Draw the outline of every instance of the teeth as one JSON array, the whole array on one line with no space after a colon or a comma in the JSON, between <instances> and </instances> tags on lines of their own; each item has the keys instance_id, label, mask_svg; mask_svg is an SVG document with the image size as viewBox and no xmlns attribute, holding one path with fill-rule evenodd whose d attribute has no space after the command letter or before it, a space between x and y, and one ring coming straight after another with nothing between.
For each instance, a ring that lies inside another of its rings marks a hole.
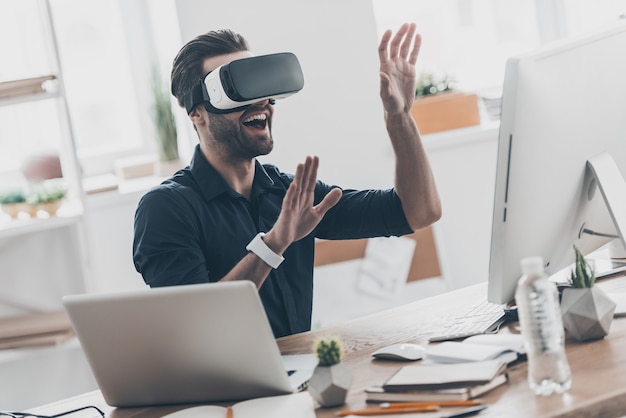
<instances>
[{"instance_id":1,"label":"teeth","mask_svg":"<svg viewBox=\"0 0 626 418\"><path fill-rule=\"evenodd\" d=\"M264 114L256 114L247 118L242 122L247 123L254 121L255 120L261 120L263 121L267 119L267 116Z\"/></svg>"}]
</instances>

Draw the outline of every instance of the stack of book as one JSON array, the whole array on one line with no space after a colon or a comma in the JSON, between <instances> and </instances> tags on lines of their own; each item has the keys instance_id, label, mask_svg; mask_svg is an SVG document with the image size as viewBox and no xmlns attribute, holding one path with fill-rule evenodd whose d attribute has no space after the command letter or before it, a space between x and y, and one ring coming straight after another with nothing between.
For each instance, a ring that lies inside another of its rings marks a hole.
<instances>
[{"instance_id":1,"label":"stack of book","mask_svg":"<svg viewBox=\"0 0 626 418\"><path fill-rule=\"evenodd\" d=\"M506 363L500 360L481 361L451 364L410 365L402 367L380 386L366 388L366 398L368 402L419 402L456 401L473 399L507 382Z\"/></svg>"},{"instance_id":2,"label":"stack of book","mask_svg":"<svg viewBox=\"0 0 626 418\"><path fill-rule=\"evenodd\" d=\"M6 349L52 345L59 344L66 341L74 336L74 331L69 319L65 311L52 311L0 319L0 349Z\"/></svg>"}]
</instances>

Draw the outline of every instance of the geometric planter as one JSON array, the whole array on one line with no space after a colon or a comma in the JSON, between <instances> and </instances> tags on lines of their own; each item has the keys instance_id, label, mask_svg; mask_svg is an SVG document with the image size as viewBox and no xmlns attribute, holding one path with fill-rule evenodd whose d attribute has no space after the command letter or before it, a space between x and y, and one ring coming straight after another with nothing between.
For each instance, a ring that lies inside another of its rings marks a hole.
<instances>
[{"instance_id":1,"label":"geometric planter","mask_svg":"<svg viewBox=\"0 0 626 418\"><path fill-rule=\"evenodd\" d=\"M20 212L21 212L26 204L24 203L4 203L0 205L0 206L3 212L7 214L12 218L17 218L19 213Z\"/></svg>"},{"instance_id":2,"label":"geometric planter","mask_svg":"<svg viewBox=\"0 0 626 418\"><path fill-rule=\"evenodd\" d=\"M16 203L4 204L0 205L3 212L7 214L13 218L18 218L20 212L24 212L28 214L32 217L36 216L37 210L31 205L25 202Z\"/></svg>"},{"instance_id":3,"label":"geometric planter","mask_svg":"<svg viewBox=\"0 0 626 418\"><path fill-rule=\"evenodd\" d=\"M564 288L561 303L561 310L564 328L574 337L579 341L586 341L600 339L607 335L611 324L616 306L615 302L609 298L600 287L594 286L590 288Z\"/></svg>"},{"instance_id":4,"label":"geometric planter","mask_svg":"<svg viewBox=\"0 0 626 418\"><path fill-rule=\"evenodd\" d=\"M312 396L321 406L328 407L343 405L352 382L352 377L349 371L342 362L331 366L317 366L309 382L308 391Z\"/></svg>"},{"instance_id":5,"label":"geometric planter","mask_svg":"<svg viewBox=\"0 0 626 418\"><path fill-rule=\"evenodd\" d=\"M43 210L43 211L48 213L51 217L55 215L62 204L64 199L59 199L57 200L51 201L37 204L36 208L39 210Z\"/></svg>"}]
</instances>

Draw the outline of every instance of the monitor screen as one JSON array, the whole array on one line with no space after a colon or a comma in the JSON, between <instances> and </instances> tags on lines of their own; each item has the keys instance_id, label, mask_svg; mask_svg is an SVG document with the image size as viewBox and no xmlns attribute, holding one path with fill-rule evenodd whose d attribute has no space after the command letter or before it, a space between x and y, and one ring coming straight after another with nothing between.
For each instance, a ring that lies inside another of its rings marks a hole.
<instances>
[{"instance_id":1,"label":"monitor screen","mask_svg":"<svg viewBox=\"0 0 626 418\"><path fill-rule=\"evenodd\" d=\"M614 160L618 173L626 173L626 25L621 24L583 38L560 42L529 54L509 59L506 66L499 137L488 289L488 301L505 304L513 299L516 285L521 274L520 259L530 256L543 256L547 273L552 275L574 262L574 244L586 255L619 235L613 220L587 166L587 161L605 152ZM617 180L619 188L624 184L623 177ZM620 194L626 198L626 189Z\"/></svg>"}]
</instances>

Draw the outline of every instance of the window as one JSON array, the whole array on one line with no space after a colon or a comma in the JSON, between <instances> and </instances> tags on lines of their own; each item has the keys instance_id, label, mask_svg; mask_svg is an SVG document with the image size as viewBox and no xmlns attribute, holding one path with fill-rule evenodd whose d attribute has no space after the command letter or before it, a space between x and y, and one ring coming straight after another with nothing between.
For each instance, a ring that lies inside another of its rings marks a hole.
<instances>
[{"instance_id":1,"label":"window","mask_svg":"<svg viewBox=\"0 0 626 418\"><path fill-rule=\"evenodd\" d=\"M147 0L49 0L52 18L76 148L84 176L112 171L113 163L117 158L154 153L153 129L149 111L151 102L150 91L151 73L154 66L159 66L164 77L169 74L169 65L180 44L174 2L170 0L151 1ZM0 37L5 40L0 44L0 52L3 64L0 69L0 82L57 73L44 30L48 17L40 15L41 0L0 2ZM0 172L4 184L6 177L12 182L19 178L20 163L29 156L42 150L58 150L60 146L57 112L54 105L45 100L0 107Z\"/></svg>"},{"instance_id":2,"label":"window","mask_svg":"<svg viewBox=\"0 0 626 418\"><path fill-rule=\"evenodd\" d=\"M0 82L17 80L51 74L55 72L46 39L46 17L41 13L36 0L26 0L17 2L0 2L0 9L0 44L0 54L2 61L0 68ZM0 172L14 172L19 170L21 161L34 150L58 150L60 142L60 130L58 126L58 110L56 105L50 101L18 102L11 106L0 106ZM20 179L12 178L8 182L14 183ZM12 42L8 40L19 40L19 42Z\"/></svg>"},{"instance_id":3,"label":"window","mask_svg":"<svg viewBox=\"0 0 626 418\"><path fill-rule=\"evenodd\" d=\"M86 175L110 171L116 158L155 152L154 134L150 114L151 99L150 94L151 75L154 66L162 67L160 57L166 53L156 40L170 34L171 39L164 45L177 44L178 40L175 30L177 23L172 1L121 0L111 1L87 0L52 0L51 4L70 111L75 135L77 151ZM164 75L169 74L169 67L161 70Z\"/></svg>"},{"instance_id":4,"label":"window","mask_svg":"<svg viewBox=\"0 0 626 418\"><path fill-rule=\"evenodd\" d=\"M141 127L142 117L131 66L131 52L125 38L120 5L118 1L99 1L53 0L51 4L59 51L78 155L82 160L94 155L111 153L115 151L122 152L143 147L145 140Z\"/></svg>"},{"instance_id":5,"label":"window","mask_svg":"<svg viewBox=\"0 0 626 418\"><path fill-rule=\"evenodd\" d=\"M575 36L588 32L615 21L626 14L626 0L436 0L372 0L379 36L388 28L396 30L404 21L416 22L424 41L418 59L417 72L447 73L455 78L460 88L481 92L501 90L506 59L510 56L526 52L536 48L543 44L568 36Z\"/></svg>"},{"instance_id":6,"label":"window","mask_svg":"<svg viewBox=\"0 0 626 418\"><path fill-rule=\"evenodd\" d=\"M171 62L181 44L174 0L48 0L51 8L76 146L83 173L87 176L112 171L113 163L117 158L154 153L153 129L149 114L150 100L150 77L153 65L158 65L165 76L169 74ZM459 87L483 93L494 91L499 93L507 57L534 49L544 43L567 36L582 34L626 15L626 0L372 0L379 36L387 28L395 29L404 21L415 21L425 40L418 63L418 72L449 73L457 80ZM44 33L47 17L39 14L40 0L0 1L0 57L0 82L55 73ZM19 173L20 163L30 154L43 150L54 150L60 147L57 110L45 100L0 107L0 172L3 184L8 173ZM190 131L190 140L196 139Z\"/></svg>"},{"instance_id":7,"label":"window","mask_svg":"<svg viewBox=\"0 0 626 418\"><path fill-rule=\"evenodd\" d=\"M423 39L417 66L417 72L429 72L437 74L449 74L457 83L460 88L471 90L498 88L503 80L504 63L509 55L527 51L539 45L539 32L535 16L534 2L514 0L373 0L374 12L380 37L386 28L396 28L406 21L415 22Z\"/></svg>"}]
</instances>

